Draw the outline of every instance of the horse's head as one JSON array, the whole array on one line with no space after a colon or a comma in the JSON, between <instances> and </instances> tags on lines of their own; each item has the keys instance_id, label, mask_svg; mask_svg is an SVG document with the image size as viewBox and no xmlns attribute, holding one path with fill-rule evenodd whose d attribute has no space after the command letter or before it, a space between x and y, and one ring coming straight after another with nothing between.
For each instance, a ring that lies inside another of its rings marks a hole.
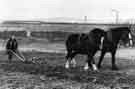
<instances>
[{"instance_id":1,"label":"horse's head","mask_svg":"<svg viewBox=\"0 0 135 89\"><path fill-rule=\"evenodd\" d=\"M90 31L90 35L92 33L94 35L98 37L101 37L105 35L105 31L102 29L98 28L94 28L94 29Z\"/></svg>"},{"instance_id":2,"label":"horse's head","mask_svg":"<svg viewBox=\"0 0 135 89\"><path fill-rule=\"evenodd\" d=\"M133 44L132 36L131 32L130 27L116 27L118 28L114 28L111 30L114 37L112 38L116 38L114 39L119 41L120 40L124 42L125 43L129 43L130 46L134 45Z\"/></svg>"},{"instance_id":3,"label":"horse's head","mask_svg":"<svg viewBox=\"0 0 135 89\"><path fill-rule=\"evenodd\" d=\"M106 33L103 29L97 28L93 28L95 29L91 30L89 34L90 34L90 37L91 35L96 43L96 45L97 45L101 46L103 42L104 37Z\"/></svg>"},{"instance_id":4,"label":"horse's head","mask_svg":"<svg viewBox=\"0 0 135 89\"><path fill-rule=\"evenodd\" d=\"M125 43L127 44L128 42L129 46L133 46L132 31L131 33L130 27L125 27L125 29L123 29L123 33L121 37L121 40Z\"/></svg>"}]
</instances>

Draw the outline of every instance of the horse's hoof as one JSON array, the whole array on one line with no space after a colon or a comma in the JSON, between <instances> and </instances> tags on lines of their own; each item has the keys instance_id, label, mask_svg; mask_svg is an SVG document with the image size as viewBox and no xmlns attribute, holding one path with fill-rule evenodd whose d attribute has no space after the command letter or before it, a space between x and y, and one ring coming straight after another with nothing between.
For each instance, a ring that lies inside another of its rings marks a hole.
<instances>
[{"instance_id":1,"label":"horse's hoof","mask_svg":"<svg viewBox=\"0 0 135 89\"><path fill-rule=\"evenodd\" d=\"M117 67L112 67L112 70L119 70L119 68Z\"/></svg>"},{"instance_id":2,"label":"horse's hoof","mask_svg":"<svg viewBox=\"0 0 135 89\"><path fill-rule=\"evenodd\" d=\"M100 69L103 67L100 65L97 66L99 70Z\"/></svg>"},{"instance_id":3,"label":"horse's hoof","mask_svg":"<svg viewBox=\"0 0 135 89\"><path fill-rule=\"evenodd\" d=\"M89 69L88 63L86 63L84 67L84 69L85 71Z\"/></svg>"},{"instance_id":4,"label":"horse's hoof","mask_svg":"<svg viewBox=\"0 0 135 89\"><path fill-rule=\"evenodd\" d=\"M86 72L89 68L88 67L84 67L84 69Z\"/></svg>"},{"instance_id":5,"label":"horse's hoof","mask_svg":"<svg viewBox=\"0 0 135 89\"><path fill-rule=\"evenodd\" d=\"M67 69L69 69L69 65L66 64L65 67Z\"/></svg>"},{"instance_id":6,"label":"horse's hoof","mask_svg":"<svg viewBox=\"0 0 135 89\"><path fill-rule=\"evenodd\" d=\"M100 71L98 70L92 70L96 73L98 73Z\"/></svg>"},{"instance_id":7,"label":"horse's hoof","mask_svg":"<svg viewBox=\"0 0 135 89\"><path fill-rule=\"evenodd\" d=\"M67 61L65 65L65 68L68 69L69 69L70 65L69 61Z\"/></svg>"},{"instance_id":8,"label":"horse's hoof","mask_svg":"<svg viewBox=\"0 0 135 89\"><path fill-rule=\"evenodd\" d=\"M98 71L98 69L96 65L97 64L92 64L92 67L94 71Z\"/></svg>"}]
</instances>

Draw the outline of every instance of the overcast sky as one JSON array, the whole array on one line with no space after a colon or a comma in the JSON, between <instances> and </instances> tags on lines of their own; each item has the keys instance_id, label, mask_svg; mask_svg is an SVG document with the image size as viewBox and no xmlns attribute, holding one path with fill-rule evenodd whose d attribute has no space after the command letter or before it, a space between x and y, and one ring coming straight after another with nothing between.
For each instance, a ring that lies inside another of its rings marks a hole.
<instances>
[{"instance_id":1,"label":"overcast sky","mask_svg":"<svg viewBox=\"0 0 135 89\"><path fill-rule=\"evenodd\" d=\"M79 19L83 19L86 15L88 19L92 19L96 21L102 22L103 21L105 22L110 21L114 22L115 20L115 15L116 13L110 9L114 9L119 11L119 19L126 20L131 19L135 19L135 1L133 0L0 0L0 19L3 20L17 20L22 19L20 20L42 19L60 17L67 17Z\"/></svg>"}]
</instances>

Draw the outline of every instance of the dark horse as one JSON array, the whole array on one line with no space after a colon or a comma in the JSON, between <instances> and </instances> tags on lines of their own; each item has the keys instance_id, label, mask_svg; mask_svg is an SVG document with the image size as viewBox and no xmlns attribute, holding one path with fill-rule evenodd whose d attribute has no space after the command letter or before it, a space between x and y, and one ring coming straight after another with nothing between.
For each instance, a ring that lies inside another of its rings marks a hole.
<instances>
[{"instance_id":1,"label":"dark horse","mask_svg":"<svg viewBox=\"0 0 135 89\"><path fill-rule=\"evenodd\" d=\"M129 43L132 47L133 43L133 40L132 39L130 27L118 27L114 28L111 28L107 31L103 41L103 47L101 51L101 55L98 63L98 68L102 67L101 66L101 63L106 52L110 52L112 56L112 70L117 70L118 69L115 63L115 56L117 48L117 46L120 40L124 40L122 41L128 40Z\"/></svg>"},{"instance_id":2,"label":"dark horse","mask_svg":"<svg viewBox=\"0 0 135 89\"><path fill-rule=\"evenodd\" d=\"M68 39L66 41L66 45L67 53L66 57L67 61L65 65L66 68L70 68L69 67L71 61L71 64L76 64L74 59L73 58L78 54L83 54L88 56L87 62L84 68L85 69L89 69L87 68L91 67L94 69L92 70L97 70L97 68L95 64L95 62L93 58L93 57L95 54L100 48L100 47L102 44L101 40L104 35L105 35L105 31L101 29L97 28L96 28L92 30L87 34L83 33L78 34L80 33L76 33L69 35Z\"/></svg>"}]
</instances>

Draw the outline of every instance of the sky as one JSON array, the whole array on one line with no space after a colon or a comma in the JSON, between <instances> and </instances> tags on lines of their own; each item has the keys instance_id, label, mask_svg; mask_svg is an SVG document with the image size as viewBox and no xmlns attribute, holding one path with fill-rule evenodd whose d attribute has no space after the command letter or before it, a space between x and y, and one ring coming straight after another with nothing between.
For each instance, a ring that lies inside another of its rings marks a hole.
<instances>
[{"instance_id":1,"label":"sky","mask_svg":"<svg viewBox=\"0 0 135 89\"><path fill-rule=\"evenodd\" d=\"M0 20L39 20L44 20L48 18L59 18L57 17L69 18L84 19L84 16L87 16L88 21L105 22L115 22L116 18L116 9L118 12L119 18L119 21L127 21L133 19L134 21L135 17L135 1L133 0L0 0Z\"/></svg>"}]
</instances>

